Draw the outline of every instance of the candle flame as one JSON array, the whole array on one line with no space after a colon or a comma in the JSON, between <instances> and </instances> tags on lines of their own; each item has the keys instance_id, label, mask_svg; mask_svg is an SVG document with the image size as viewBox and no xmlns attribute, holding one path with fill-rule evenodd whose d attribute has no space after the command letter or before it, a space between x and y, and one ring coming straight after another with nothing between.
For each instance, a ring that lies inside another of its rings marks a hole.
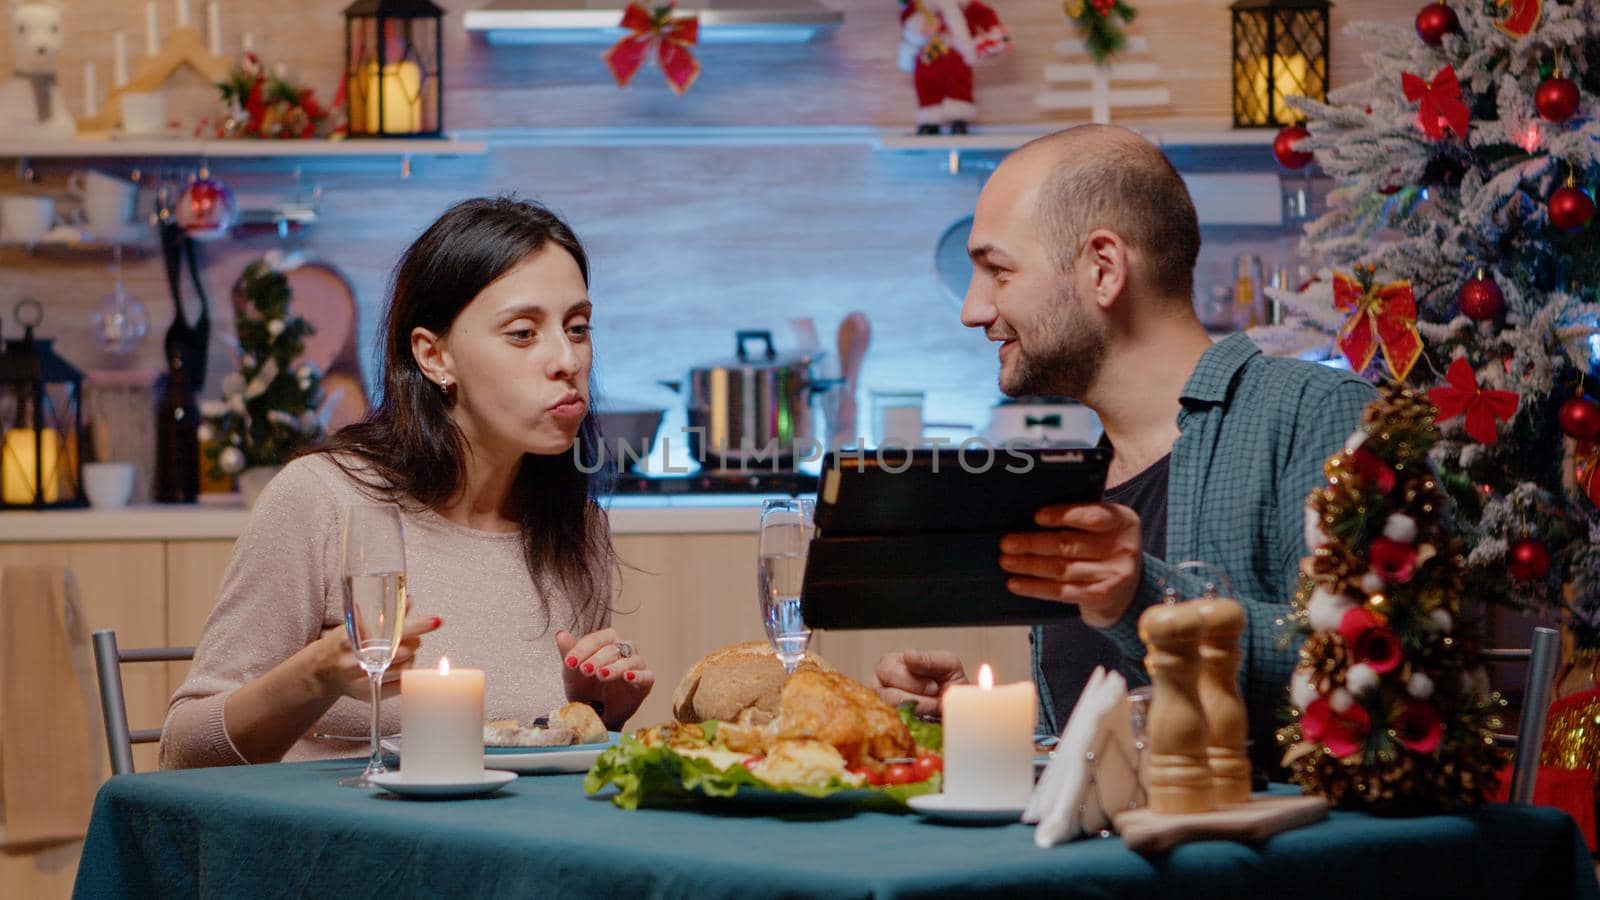
<instances>
[{"instance_id":1,"label":"candle flame","mask_svg":"<svg viewBox=\"0 0 1600 900\"><path fill-rule=\"evenodd\" d=\"M978 682L981 689L987 690L992 689L994 682L993 672L989 664L985 663L980 666L978 674Z\"/></svg>"},{"instance_id":2,"label":"candle flame","mask_svg":"<svg viewBox=\"0 0 1600 900\"><path fill-rule=\"evenodd\" d=\"M439 665L439 671L441 675L448 675L450 670L450 665L447 657L441 657Z\"/></svg>"}]
</instances>

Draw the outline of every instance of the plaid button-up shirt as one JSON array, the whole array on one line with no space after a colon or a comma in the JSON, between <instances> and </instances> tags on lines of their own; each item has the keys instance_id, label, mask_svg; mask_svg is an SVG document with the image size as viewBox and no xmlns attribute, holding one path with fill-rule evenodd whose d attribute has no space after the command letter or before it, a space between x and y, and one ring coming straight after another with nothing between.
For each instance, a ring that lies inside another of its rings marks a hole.
<instances>
[{"instance_id":1,"label":"plaid button-up shirt","mask_svg":"<svg viewBox=\"0 0 1600 900\"><path fill-rule=\"evenodd\" d=\"M1198 596L1197 580L1173 566L1193 559L1222 568L1248 617L1240 679L1248 709L1253 762L1272 771L1278 763L1274 736L1298 650L1283 628L1298 577L1299 560L1308 552L1304 542L1304 506L1309 492L1323 482L1323 464L1359 425L1361 411L1377 395L1373 387L1354 374L1308 362L1264 356L1248 337L1238 333L1215 344L1203 354L1180 394L1179 431L1170 458L1165 561L1145 554L1140 584L1134 602L1118 622L1103 631L1123 652L1121 670L1133 685L1147 683L1144 647L1137 634L1138 616L1172 586L1184 596ZM1034 676L1041 693L1042 725L1057 735L1066 723L1056 721L1041 670L1037 629L1034 636Z\"/></svg>"}]
</instances>

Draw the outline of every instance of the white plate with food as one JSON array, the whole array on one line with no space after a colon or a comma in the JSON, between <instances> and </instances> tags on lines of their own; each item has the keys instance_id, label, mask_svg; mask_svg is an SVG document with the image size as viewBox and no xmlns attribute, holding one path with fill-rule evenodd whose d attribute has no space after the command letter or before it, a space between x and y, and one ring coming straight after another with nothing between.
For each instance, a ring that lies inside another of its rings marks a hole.
<instances>
[{"instance_id":1,"label":"white plate with food","mask_svg":"<svg viewBox=\"0 0 1600 900\"><path fill-rule=\"evenodd\" d=\"M486 724L484 729L485 765L524 774L582 773L588 771L601 752L613 745L620 736L618 732L609 732L591 707L580 703L570 703L527 725L515 720L498 720Z\"/></svg>"}]
</instances>

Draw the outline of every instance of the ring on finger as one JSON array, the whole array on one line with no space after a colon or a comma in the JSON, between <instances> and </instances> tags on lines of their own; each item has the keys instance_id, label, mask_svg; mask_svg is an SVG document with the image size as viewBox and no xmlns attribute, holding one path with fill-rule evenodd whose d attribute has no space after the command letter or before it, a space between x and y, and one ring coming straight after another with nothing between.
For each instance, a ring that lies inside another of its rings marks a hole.
<instances>
[{"instance_id":1,"label":"ring on finger","mask_svg":"<svg viewBox=\"0 0 1600 900\"><path fill-rule=\"evenodd\" d=\"M622 640L612 642L616 648L619 658L626 659L634 655L634 647L630 642Z\"/></svg>"}]
</instances>

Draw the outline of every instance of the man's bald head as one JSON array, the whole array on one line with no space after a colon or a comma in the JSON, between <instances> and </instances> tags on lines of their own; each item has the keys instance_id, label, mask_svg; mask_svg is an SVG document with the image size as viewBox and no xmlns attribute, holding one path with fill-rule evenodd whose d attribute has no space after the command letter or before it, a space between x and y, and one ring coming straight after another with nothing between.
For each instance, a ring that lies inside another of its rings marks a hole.
<instances>
[{"instance_id":1,"label":"man's bald head","mask_svg":"<svg viewBox=\"0 0 1600 900\"><path fill-rule=\"evenodd\" d=\"M1187 188L1170 161L1151 143L1133 131L1113 126L1083 125L1030 141L1007 159L1005 165L1025 168L1028 177L1044 179L1037 196L1040 237L1060 270L1065 271L1077 255L1090 231L1105 228L1120 236L1144 262L1138 276L1150 291L1179 299L1192 297L1194 269L1201 243L1197 214Z\"/></svg>"}]
</instances>

